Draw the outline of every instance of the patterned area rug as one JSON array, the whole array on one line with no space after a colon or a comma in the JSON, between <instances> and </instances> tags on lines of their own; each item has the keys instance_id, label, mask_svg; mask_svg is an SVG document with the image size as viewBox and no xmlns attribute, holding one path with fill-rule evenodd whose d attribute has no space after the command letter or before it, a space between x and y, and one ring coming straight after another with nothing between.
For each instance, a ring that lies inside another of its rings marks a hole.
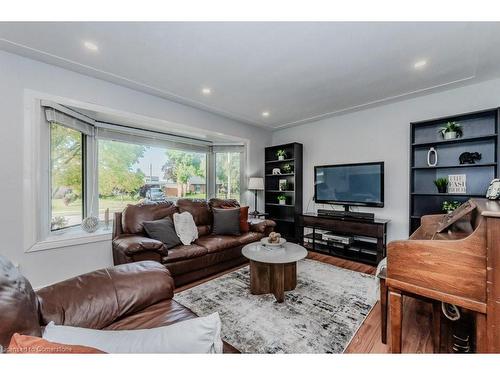
<instances>
[{"instance_id":1,"label":"patterned area rug","mask_svg":"<svg viewBox=\"0 0 500 375\"><path fill-rule=\"evenodd\" d=\"M342 353L346 348L377 300L377 283L374 276L347 270L312 260L303 260L298 263L297 274L298 281L296 289L285 293L285 303L277 303L272 294L256 296L250 294L249 289L250 276L248 266L177 294L174 299L202 316L218 311L222 321L222 338L244 353Z\"/></svg>"}]
</instances>

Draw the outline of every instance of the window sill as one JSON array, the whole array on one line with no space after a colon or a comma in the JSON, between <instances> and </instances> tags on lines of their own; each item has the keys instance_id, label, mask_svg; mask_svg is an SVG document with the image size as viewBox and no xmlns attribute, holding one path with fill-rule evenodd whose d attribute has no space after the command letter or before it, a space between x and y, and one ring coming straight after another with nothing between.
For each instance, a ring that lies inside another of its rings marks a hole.
<instances>
[{"instance_id":1,"label":"window sill","mask_svg":"<svg viewBox=\"0 0 500 375\"><path fill-rule=\"evenodd\" d=\"M74 228L71 228L60 233L51 233L47 238L36 243L26 251L27 253L54 249L64 247L106 241L110 241L112 238L111 228L99 228L96 232L90 233L86 232L78 226Z\"/></svg>"}]
</instances>

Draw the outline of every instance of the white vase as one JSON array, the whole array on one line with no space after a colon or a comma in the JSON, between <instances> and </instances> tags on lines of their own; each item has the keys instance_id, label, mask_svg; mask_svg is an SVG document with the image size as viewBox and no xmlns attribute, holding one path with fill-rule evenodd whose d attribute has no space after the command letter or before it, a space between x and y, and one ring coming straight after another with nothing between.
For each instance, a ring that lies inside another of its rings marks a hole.
<instances>
[{"instance_id":1,"label":"white vase","mask_svg":"<svg viewBox=\"0 0 500 375\"><path fill-rule=\"evenodd\" d=\"M457 133L455 132L445 132L444 134L444 138L445 140L456 139L457 137Z\"/></svg>"},{"instance_id":2,"label":"white vase","mask_svg":"<svg viewBox=\"0 0 500 375\"><path fill-rule=\"evenodd\" d=\"M427 163L429 167L433 167L437 165L438 161L438 157L436 149L433 147L431 147L428 152L427 157Z\"/></svg>"},{"instance_id":3,"label":"white vase","mask_svg":"<svg viewBox=\"0 0 500 375\"><path fill-rule=\"evenodd\" d=\"M286 200L279 200L279 204L281 205L285 205L286 204Z\"/></svg>"},{"instance_id":4,"label":"white vase","mask_svg":"<svg viewBox=\"0 0 500 375\"><path fill-rule=\"evenodd\" d=\"M278 160L284 160L284 156L282 155L280 156L278 156Z\"/></svg>"}]
</instances>

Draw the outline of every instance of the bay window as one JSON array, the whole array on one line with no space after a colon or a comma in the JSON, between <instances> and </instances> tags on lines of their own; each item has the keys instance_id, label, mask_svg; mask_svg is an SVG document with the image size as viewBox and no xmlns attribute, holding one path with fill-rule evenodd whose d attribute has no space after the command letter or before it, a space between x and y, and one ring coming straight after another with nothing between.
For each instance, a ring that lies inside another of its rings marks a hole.
<instances>
[{"instance_id":1,"label":"bay window","mask_svg":"<svg viewBox=\"0 0 500 375\"><path fill-rule=\"evenodd\" d=\"M175 200L179 198L208 199L212 197L239 199L245 183L244 174L245 147L238 145L214 145L208 141L107 123L102 123L71 109L52 102L41 101L49 134L49 177L47 182L49 219L42 219L42 233L59 231L80 225L85 217L96 216L103 221L107 210L113 219L113 212L122 211L127 205L147 201Z\"/></svg>"}]
</instances>

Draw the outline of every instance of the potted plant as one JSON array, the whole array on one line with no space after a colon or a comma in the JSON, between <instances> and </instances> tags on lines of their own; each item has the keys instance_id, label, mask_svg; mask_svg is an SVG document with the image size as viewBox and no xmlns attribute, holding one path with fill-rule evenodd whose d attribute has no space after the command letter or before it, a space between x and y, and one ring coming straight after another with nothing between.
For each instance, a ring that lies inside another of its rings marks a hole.
<instances>
[{"instance_id":1,"label":"potted plant","mask_svg":"<svg viewBox=\"0 0 500 375\"><path fill-rule=\"evenodd\" d=\"M444 201L442 205L442 210L447 213L450 213L460 206L460 202L456 201Z\"/></svg>"},{"instance_id":2,"label":"potted plant","mask_svg":"<svg viewBox=\"0 0 500 375\"><path fill-rule=\"evenodd\" d=\"M282 194L281 194L277 196L277 199L280 205L285 205L286 203L286 196Z\"/></svg>"},{"instance_id":3,"label":"potted plant","mask_svg":"<svg viewBox=\"0 0 500 375\"><path fill-rule=\"evenodd\" d=\"M447 192L448 180L446 177L442 177L435 180L434 179L434 183L437 188L439 193L445 193Z\"/></svg>"},{"instance_id":4,"label":"potted plant","mask_svg":"<svg viewBox=\"0 0 500 375\"><path fill-rule=\"evenodd\" d=\"M439 131L439 132L443 137L445 140L454 139L461 137L462 137L463 133L462 126L457 123L453 121L454 122L448 122L445 127L442 127Z\"/></svg>"},{"instance_id":5,"label":"potted plant","mask_svg":"<svg viewBox=\"0 0 500 375\"><path fill-rule=\"evenodd\" d=\"M286 156L286 154L285 150L281 149L280 149L276 151L276 155L278 158L278 160L284 160Z\"/></svg>"},{"instance_id":6,"label":"potted plant","mask_svg":"<svg viewBox=\"0 0 500 375\"><path fill-rule=\"evenodd\" d=\"M293 169L291 165L289 164L285 164L283 167L283 171L286 173L292 173L293 171Z\"/></svg>"}]
</instances>

